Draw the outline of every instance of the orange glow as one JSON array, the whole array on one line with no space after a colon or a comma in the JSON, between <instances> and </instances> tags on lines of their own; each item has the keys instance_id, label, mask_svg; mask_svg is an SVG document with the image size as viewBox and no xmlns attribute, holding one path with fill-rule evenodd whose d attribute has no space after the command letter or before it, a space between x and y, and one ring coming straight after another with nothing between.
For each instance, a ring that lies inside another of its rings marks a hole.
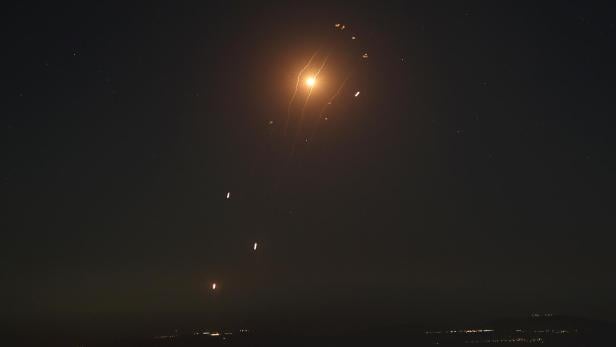
<instances>
[{"instance_id":1,"label":"orange glow","mask_svg":"<svg viewBox=\"0 0 616 347\"><path fill-rule=\"evenodd\" d=\"M307 78L305 82L307 86L312 88L316 83L316 78L312 76L311 76Z\"/></svg>"}]
</instances>

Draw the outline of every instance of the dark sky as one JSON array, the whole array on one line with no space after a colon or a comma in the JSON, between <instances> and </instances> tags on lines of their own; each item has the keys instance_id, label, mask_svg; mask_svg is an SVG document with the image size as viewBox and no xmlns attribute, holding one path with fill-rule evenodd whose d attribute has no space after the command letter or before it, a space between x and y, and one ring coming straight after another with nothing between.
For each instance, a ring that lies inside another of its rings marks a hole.
<instances>
[{"instance_id":1,"label":"dark sky","mask_svg":"<svg viewBox=\"0 0 616 347\"><path fill-rule=\"evenodd\" d=\"M41 326L63 329L136 329L206 324L249 325L301 324L305 327L340 323L453 322L550 311L603 319L616 314L614 264L614 168L616 97L616 10L606 6L563 3L427 2L266 5L203 1L128 4L16 4L4 6L3 39L0 195L2 199L0 258L2 320L25 329ZM288 103L300 70L317 49L316 64L330 57L300 123L304 84L291 111L290 131L283 135ZM318 121L318 110L346 76L350 78L327 112L328 120ZM346 32L334 29L335 22L347 24ZM250 250L254 241L260 242L257 253Z\"/></svg>"}]
</instances>

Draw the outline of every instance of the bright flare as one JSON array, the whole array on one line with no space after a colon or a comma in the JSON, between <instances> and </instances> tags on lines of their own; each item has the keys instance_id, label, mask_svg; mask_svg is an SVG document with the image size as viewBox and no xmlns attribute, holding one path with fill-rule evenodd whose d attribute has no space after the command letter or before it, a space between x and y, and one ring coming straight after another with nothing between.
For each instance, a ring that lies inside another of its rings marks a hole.
<instances>
[{"instance_id":1,"label":"bright flare","mask_svg":"<svg viewBox=\"0 0 616 347\"><path fill-rule=\"evenodd\" d=\"M254 242L253 246L253 250L256 251L258 246L258 243L256 242Z\"/></svg>"},{"instance_id":2,"label":"bright flare","mask_svg":"<svg viewBox=\"0 0 616 347\"><path fill-rule=\"evenodd\" d=\"M215 290L216 288L216 283L212 283L212 290Z\"/></svg>"},{"instance_id":3,"label":"bright flare","mask_svg":"<svg viewBox=\"0 0 616 347\"><path fill-rule=\"evenodd\" d=\"M226 197L226 199L230 199L231 193L229 192L227 192Z\"/></svg>"},{"instance_id":4,"label":"bright flare","mask_svg":"<svg viewBox=\"0 0 616 347\"><path fill-rule=\"evenodd\" d=\"M308 87L313 87L315 85L316 81L315 77L311 76L312 77L308 77L305 82Z\"/></svg>"},{"instance_id":5,"label":"bright flare","mask_svg":"<svg viewBox=\"0 0 616 347\"><path fill-rule=\"evenodd\" d=\"M360 93L360 91L357 91L354 95L354 97L358 97Z\"/></svg>"}]
</instances>

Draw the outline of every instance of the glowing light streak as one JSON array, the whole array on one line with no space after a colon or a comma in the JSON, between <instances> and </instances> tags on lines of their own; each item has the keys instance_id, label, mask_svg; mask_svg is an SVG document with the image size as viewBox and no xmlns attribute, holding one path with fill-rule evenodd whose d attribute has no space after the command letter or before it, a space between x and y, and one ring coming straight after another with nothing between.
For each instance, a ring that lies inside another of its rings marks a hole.
<instances>
[{"instance_id":1,"label":"glowing light streak","mask_svg":"<svg viewBox=\"0 0 616 347\"><path fill-rule=\"evenodd\" d=\"M299 72L297 76L296 85L293 93L288 104L287 117L285 124L284 132L285 136L287 131L291 112L291 108L295 98L298 90L301 77L304 72L310 65L313 60L319 51L320 50L316 50L312 55L308 61L304 66Z\"/></svg>"}]
</instances>

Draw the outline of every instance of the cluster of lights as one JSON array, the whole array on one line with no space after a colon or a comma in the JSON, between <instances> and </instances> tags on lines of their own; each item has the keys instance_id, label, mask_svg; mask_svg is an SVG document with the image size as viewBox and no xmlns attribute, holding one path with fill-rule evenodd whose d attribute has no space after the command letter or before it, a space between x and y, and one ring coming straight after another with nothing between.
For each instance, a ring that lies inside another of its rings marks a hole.
<instances>
[{"instance_id":1,"label":"cluster of lights","mask_svg":"<svg viewBox=\"0 0 616 347\"><path fill-rule=\"evenodd\" d=\"M533 313L532 312L531 317L535 318L544 317L553 317L553 314L551 313Z\"/></svg>"},{"instance_id":2,"label":"cluster of lights","mask_svg":"<svg viewBox=\"0 0 616 347\"><path fill-rule=\"evenodd\" d=\"M215 337L222 336L220 335L228 336L234 334L231 332L227 332L211 331L213 332L207 331L193 331L193 335L197 336L198 335L203 335ZM169 338L176 337L176 335L172 335L174 336L159 336L155 338ZM240 332L248 332L248 330L246 329L240 329Z\"/></svg>"},{"instance_id":3,"label":"cluster of lights","mask_svg":"<svg viewBox=\"0 0 616 347\"><path fill-rule=\"evenodd\" d=\"M495 339L477 340L465 341L465 343L474 344L497 343L513 343L517 342L528 343L544 343L544 340L541 338L527 338L519 337L517 338L511 338Z\"/></svg>"},{"instance_id":4,"label":"cluster of lights","mask_svg":"<svg viewBox=\"0 0 616 347\"><path fill-rule=\"evenodd\" d=\"M464 329L462 330L456 330L434 331L425 331L425 334L431 335L436 334L436 335L441 334L467 334L486 333L490 333L496 331L492 329ZM577 328L573 331L562 329L554 329L536 330L532 330L528 331L521 329L515 329L514 331L518 333L523 333L530 332L528 333L547 334L567 334L577 332Z\"/></svg>"},{"instance_id":5,"label":"cluster of lights","mask_svg":"<svg viewBox=\"0 0 616 347\"><path fill-rule=\"evenodd\" d=\"M492 329L462 329L460 330L449 330L442 332L444 331L426 331L425 334L444 334L442 333L449 334L464 334L481 333L485 333L494 332L494 330Z\"/></svg>"},{"instance_id":6,"label":"cluster of lights","mask_svg":"<svg viewBox=\"0 0 616 347\"><path fill-rule=\"evenodd\" d=\"M536 330L532 331L535 333L546 334L567 334L570 332L567 330L562 329L560 330L551 330L547 329L545 330Z\"/></svg>"}]
</instances>

